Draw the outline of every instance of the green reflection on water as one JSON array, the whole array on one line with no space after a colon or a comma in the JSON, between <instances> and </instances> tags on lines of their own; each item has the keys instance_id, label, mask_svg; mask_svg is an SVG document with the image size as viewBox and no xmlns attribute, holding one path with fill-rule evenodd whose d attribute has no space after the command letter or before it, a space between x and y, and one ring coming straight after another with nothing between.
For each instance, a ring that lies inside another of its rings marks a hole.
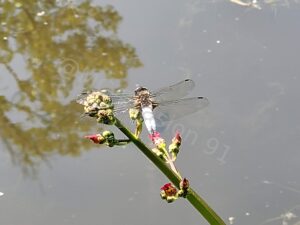
<instances>
[{"instance_id":1,"label":"green reflection on water","mask_svg":"<svg viewBox=\"0 0 300 225\"><path fill-rule=\"evenodd\" d=\"M116 10L110 6L92 6L90 1L83 1L79 4L62 4L64 0L40 1L32 0L28 1L7 1L0 6L1 13L0 18L1 22L0 37L0 63L4 65L5 73L10 75L14 80L17 86L18 98L11 99L3 92L0 97L0 119L1 127L0 134L4 144L15 162L20 164L24 168L34 168L43 160L54 154L78 156L82 149L87 149L93 145L82 139L82 134L90 131L91 123L76 123L79 119L81 108L71 101L72 95L82 89L91 89L95 81L100 75L104 79L119 79L120 89L127 86L126 80L129 69L143 66L132 46L119 39L117 35L118 26L122 19ZM20 75L12 65L17 55L21 55L26 66L21 70L25 73ZM13 122L19 115L23 118L21 122ZM81 87L77 86L79 78ZM12 111L17 112L11 117Z\"/></svg>"}]
</instances>

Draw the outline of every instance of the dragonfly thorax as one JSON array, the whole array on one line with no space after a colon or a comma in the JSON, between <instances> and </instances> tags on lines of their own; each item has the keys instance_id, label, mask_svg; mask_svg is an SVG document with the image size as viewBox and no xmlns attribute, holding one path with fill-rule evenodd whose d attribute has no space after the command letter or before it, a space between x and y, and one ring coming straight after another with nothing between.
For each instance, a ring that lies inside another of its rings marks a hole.
<instances>
[{"instance_id":1,"label":"dragonfly thorax","mask_svg":"<svg viewBox=\"0 0 300 225\"><path fill-rule=\"evenodd\" d=\"M153 101L152 101L150 92L147 88L143 87L140 87L135 90L135 107L138 108L149 107L153 108Z\"/></svg>"}]
</instances>

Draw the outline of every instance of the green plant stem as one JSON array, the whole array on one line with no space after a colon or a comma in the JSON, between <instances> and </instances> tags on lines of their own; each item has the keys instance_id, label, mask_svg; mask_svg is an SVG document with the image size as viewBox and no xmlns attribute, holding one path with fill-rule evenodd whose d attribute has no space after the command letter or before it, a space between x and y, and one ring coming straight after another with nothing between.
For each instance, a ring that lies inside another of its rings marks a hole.
<instances>
[{"instance_id":1,"label":"green plant stem","mask_svg":"<svg viewBox=\"0 0 300 225\"><path fill-rule=\"evenodd\" d=\"M137 138L116 118L116 124L115 122L116 127L128 137L147 157L149 159L159 168L162 173L166 175L171 182L178 188L179 188L179 184L181 180L179 176L169 168L167 164L153 153L146 145ZM192 188L189 188L189 192L187 196L187 200L194 206L211 225L226 225L224 222L214 211Z\"/></svg>"}]
</instances>

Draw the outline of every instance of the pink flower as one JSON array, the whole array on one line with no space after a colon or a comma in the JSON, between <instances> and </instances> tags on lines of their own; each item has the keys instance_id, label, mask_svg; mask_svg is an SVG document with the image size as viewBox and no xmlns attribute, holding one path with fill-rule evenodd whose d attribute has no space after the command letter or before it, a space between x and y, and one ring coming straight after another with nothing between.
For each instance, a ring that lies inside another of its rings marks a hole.
<instances>
[{"instance_id":1,"label":"pink flower","mask_svg":"<svg viewBox=\"0 0 300 225\"><path fill-rule=\"evenodd\" d=\"M159 140L161 137L159 132L155 131L153 133L149 135L149 137L154 144L158 138Z\"/></svg>"},{"instance_id":2,"label":"pink flower","mask_svg":"<svg viewBox=\"0 0 300 225\"><path fill-rule=\"evenodd\" d=\"M177 189L170 183L169 183L165 184L165 185L161 187L161 189L165 194L167 196L175 196L177 192Z\"/></svg>"},{"instance_id":3,"label":"pink flower","mask_svg":"<svg viewBox=\"0 0 300 225\"><path fill-rule=\"evenodd\" d=\"M166 191L165 190L169 189L172 185L171 183L168 183L166 184L159 189Z\"/></svg>"}]
</instances>

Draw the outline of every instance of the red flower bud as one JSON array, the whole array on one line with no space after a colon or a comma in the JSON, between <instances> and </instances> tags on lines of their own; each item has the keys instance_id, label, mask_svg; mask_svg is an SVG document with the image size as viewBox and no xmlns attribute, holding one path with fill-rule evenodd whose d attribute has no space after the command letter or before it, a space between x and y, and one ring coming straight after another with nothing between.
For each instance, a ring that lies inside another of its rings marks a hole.
<instances>
[{"instance_id":1,"label":"red flower bud","mask_svg":"<svg viewBox=\"0 0 300 225\"><path fill-rule=\"evenodd\" d=\"M98 144L102 144L105 140L105 139L102 135L98 134L94 134L92 135L88 135L84 137L88 139L89 139L95 143Z\"/></svg>"},{"instance_id":2,"label":"red flower bud","mask_svg":"<svg viewBox=\"0 0 300 225\"><path fill-rule=\"evenodd\" d=\"M189 187L189 182L186 178L182 178L184 179L180 182L180 187L181 189L186 191Z\"/></svg>"},{"instance_id":3,"label":"red flower bud","mask_svg":"<svg viewBox=\"0 0 300 225\"><path fill-rule=\"evenodd\" d=\"M173 143L179 146L181 145L182 138L181 137L180 133L177 131L174 138L172 140Z\"/></svg>"}]
</instances>

